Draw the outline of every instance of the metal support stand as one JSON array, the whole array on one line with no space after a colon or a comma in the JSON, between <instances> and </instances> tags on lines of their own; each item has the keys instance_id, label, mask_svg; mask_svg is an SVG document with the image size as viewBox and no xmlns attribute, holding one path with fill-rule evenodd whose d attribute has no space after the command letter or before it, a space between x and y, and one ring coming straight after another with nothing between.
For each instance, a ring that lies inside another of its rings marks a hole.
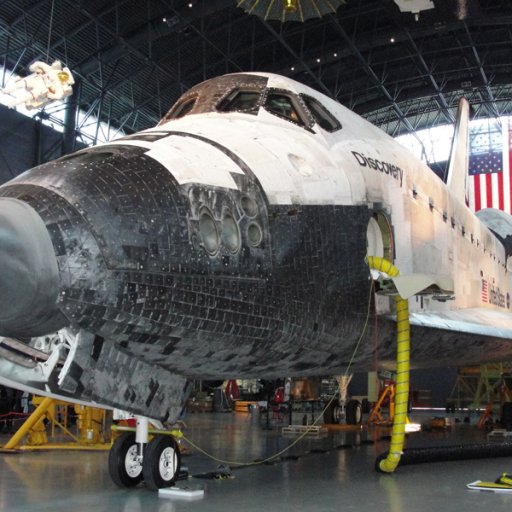
<instances>
[{"instance_id":1,"label":"metal support stand","mask_svg":"<svg viewBox=\"0 0 512 512\"><path fill-rule=\"evenodd\" d=\"M35 410L0 451L17 451L21 450L28 451L44 449L96 450L110 450L110 443L97 442L101 434L94 424L105 411L90 407L79 406L78 417L79 435L75 435L66 427L67 419L62 423L57 420L56 407L61 406L67 408L73 404L56 400L52 398L47 397L42 399ZM44 418L48 418L51 423L53 437L56 426L63 434L71 438L71 442L48 443L48 438L46 434L46 429L43 423ZM28 443L21 446L21 442L28 434Z\"/></svg>"},{"instance_id":2,"label":"metal support stand","mask_svg":"<svg viewBox=\"0 0 512 512\"><path fill-rule=\"evenodd\" d=\"M499 381L495 383L492 389L492 393L486 406L477 424L477 428L482 429L489 425L493 425L493 416L495 412L495 405L499 405L499 410L503 411L503 405L507 402L512 402L512 389L509 385L511 378L510 374L502 374Z\"/></svg>"},{"instance_id":3,"label":"metal support stand","mask_svg":"<svg viewBox=\"0 0 512 512\"><path fill-rule=\"evenodd\" d=\"M335 423L342 423L342 421L346 421L347 415L346 411L348 400L348 387L352 379L353 375L351 374L349 375L345 375L337 376L336 379L339 389L339 405L335 407L334 413Z\"/></svg>"},{"instance_id":4,"label":"metal support stand","mask_svg":"<svg viewBox=\"0 0 512 512\"><path fill-rule=\"evenodd\" d=\"M367 421L367 425L383 425L381 424L390 425L393 423L394 416L395 396L395 382L391 382L386 385L381 393L377 402L371 411ZM389 401L389 414L387 419L384 419L382 412L383 405L387 398Z\"/></svg>"},{"instance_id":5,"label":"metal support stand","mask_svg":"<svg viewBox=\"0 0 512 512\"><path fill-rule=\"evenodd\" d=\"M5 450L15 450L19 445L24 436L35 426L37 422L43 418L46 414L50 406L52 406L54 401L52 398L46 397L40 404L36 409L27 419L14 435L10 439L3 448Z\"/></svg>"},{"instance_id":6,"label":"metal support stand","mask_svg":"<svg viewBox=\"0 0 512 512\"><path fill-rule=\"evenodd\" d=\"M336 379L338 383L340 391L340 401L344 403L346 403L348 395L348 387L352 379L353 375L340 375L342 376L337 376Z\"/></svg>"}]
</instances>

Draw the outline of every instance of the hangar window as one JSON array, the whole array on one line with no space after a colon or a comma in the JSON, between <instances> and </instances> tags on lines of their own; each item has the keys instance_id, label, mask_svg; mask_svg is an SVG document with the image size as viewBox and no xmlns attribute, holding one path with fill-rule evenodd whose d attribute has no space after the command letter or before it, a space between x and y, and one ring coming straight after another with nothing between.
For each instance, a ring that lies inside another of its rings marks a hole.
<instances>
[{"instance_id":1,"label":"hangar window","mask_svg":"<svg viewBox=\"0 0 512 512\"><path fill-rule=\"evenodd\" d=\"M301 95L301 97L311 114L316 123L323 129L329 132L333 132L341 129L341 125L337 119L317 100L309 96L305 95Z\"/></svg>"},{"instance_id":2,"label":"hangar window","mask_svg":"<svg viewBox=\"0 0 512 512\"><path fill-rule=\"evenodd\" d=\"M280 117L284 118L297 124L303 126L306 124L294 104L291 97L282 93L268 93L264 106L267 111Z\"/></svg>"},{"instance_id":3,"label":"hangar window","mask_svg":"<svg viewBox=\"0 0 512 512\"><path fill-rule=\"evenodd\" d=\"M221 101L217 107L217 110L221 112L231 112L238 111L257 114L259 104L260 94L259 92L239 90L235 90Z\"/></svg>"}]
</instances>

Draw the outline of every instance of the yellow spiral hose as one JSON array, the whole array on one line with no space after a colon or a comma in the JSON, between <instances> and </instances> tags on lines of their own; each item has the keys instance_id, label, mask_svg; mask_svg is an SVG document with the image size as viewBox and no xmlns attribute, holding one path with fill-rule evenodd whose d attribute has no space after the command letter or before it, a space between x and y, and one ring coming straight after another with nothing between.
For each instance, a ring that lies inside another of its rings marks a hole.
<instances>
[{"instance_id":1,"label":"yellow spiral hose","mask_svg":"<svg viewBox=\"0 0 512 512\"><path fill-rule=\"evenodd\" d=\"M410 331L408 301L397 295L395 299L397 316L397 356L395 409L389 453L385 459L379 461L377 469L383 472L390 473L394 471L398 465L403 451L405 436L405 428L407 421L407 414L409 398L409 372L410 350ZM370 268L384 273L391 277L396 277L399 273L398 269L391 263L383 258L370 255L367 259Z\"/></svg>"}]
</instances>

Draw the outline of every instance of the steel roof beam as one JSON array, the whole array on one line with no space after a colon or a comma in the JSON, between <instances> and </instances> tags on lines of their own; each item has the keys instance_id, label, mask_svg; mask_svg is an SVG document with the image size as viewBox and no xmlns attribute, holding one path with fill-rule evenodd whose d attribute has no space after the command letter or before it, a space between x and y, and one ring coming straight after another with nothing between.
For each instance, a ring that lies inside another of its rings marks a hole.
<instances>
[{"instance_id":1,"label":"steel roof beam","mask_svg":"<svg viewBox=\"0 0 512 512\"><path fill-rule=\"evenodd\" d=\"M391 104L398 117L410 133L414 134L415 132L414 128L401 109L391 94L372 68L367 62L354 42L348 35L345 30L340 24L337 18L331 15L328 15L332 25L338 33L349 46L359 62L364 71L368 75L384 96Z\"/></svg>"},{"instance_id":2,"label":"steel roof beam","mask_svg":"<svg viewBox=\"0 0 512 512\"><path fill-rule=\"evenodd\" d=\"M313 71L306 63L285 40L282 35L275 31L273 27L269 23L262 19L261 21L265 27L279 42L293 57L296 61L305 71L309 73L311 77L314 81L322 90L325 93L330 97L333 98L333 93L317 76Z\"/></svg>"},{"instance_id":3,"label":"steel roof beam","mask_svg":"<svg viewBox=\"0 0 512 512\"><path fill-rule=\"evenodd\" d=\"M148 55L132 45L131 43L125 40L122 40L122 44L124 44L129 51L144 61L148 61L152 67L158 69L163 75L167 76L178 83L184 88L188 88L188 85L178 79L178 77L170 70L149 59ZM80 7L80 11L87 17L93 21L99 26L113 37L118 37L114 30L109 27L106 23L98 19L84 7ZM63 0L66 2L73 5L72 0Z\"/></svg>"},{"instance_id":4,"label":"steel roof beam","mask_svg":"<svg viewBox=\"0 0 512 512\"><path fill-rule=\"evenodd\" d=\"M94 19L90 18L82 23L79 24L71 30L71 31L60 37L52 44L50 46L50 52L54 50L60 46L64 44L70 39L74 37L84 30L88 28L92 24L97 23L98 19L106 15L113 10L118 9L122 5L130 1L131 0L116 0L116 3L114 5L110 5L96 14ZM35 60L39 60L46 56L40 53Z\"/></svg>"},{"instance_id":5,"label":"steel roof beam","mask_svg":"<svg viewBox=\"0 0 512 512\"><path fill-rule=\"evenodd\" d=\"M49 3L48 0L39 0L31 5L30 7L24 9L22 14L20 15L16 18L10 23L10 28L12 29L14 28L20 23L24 20L30 15L42 6Z\"/></svg>"},{"instance_id":6,"label":"steel roof beam","mask_svg":"<svg viewBox=\"0 0 512 512\"><path fill-rule=\"evenodd\" d=\"M414 50L416 59L420 63L423 70L427 75L430 82L435 91L437 99L439 106L446 117L451 123L455 123L455 118L451 111L449 110L449 106L442 92L442 91L434 77L432 72L428 66L416 43L408 30L404 27L404 31L408 39L409 43Z\"/></svg>"},{"instance_id":7,"label":"steel roof beam","mask_svg":"<svg viewBox=\"0 0 512 512\"><path fill-rule=\"evenodd\" d=\"M496 118L500 117L499 111L497 107L495 98L490 87L490 83L486 74L481 60L477 49L472 36L470 32L466 23L464 21L464 28L469 41L471 45L472 52L485 88L490 104L489 106L493 114Z\"/></svg>"},{"instance_id":8,"label":"steel roof beam","mask_svg":"<svg viewBox=\"0 0 512 512\"><path fill-rule=\"evenodd\" d=\"M105 51L102 57L104 63L108 64L124 56L127 44L130 48L135 48L144 42L151 44L162 38L180 31L191 24L195 20L223 9L232 4L232 1L226 0L210 0L206 3L202 3L192 9L187 6L177 10L165 5L169 12L175 14L163 23L163 17L159 16L150 21L141 28L126 36L122 37L122 41ZM97 64L97 58L91 57L90 61L86 61L81 65L83 73L87 74L91 72Z\"/></svg>"},{"instance_id":9,"label":"steel roof beam","mask_svg":"<svg viewBox=\"0 0 512 512\"><path fill-rule=\"evenodd\" d=\"M210 39L205 35L204 30L199 29L190 21L188 24L201 39L210 46L224 58L226 62L229 62L236 68L240 71L244 71L242 67L230 57L221 49ZM225 4L225 0L218 0L217 3ZM204 21L204 15L200 17ZM173 9L177 16L179 14ZM214 2L210 7L214 7ZM218 7L213 10L218 11ZM228 30L231 28L229 26Z\"/></svg>"}]
</instances>

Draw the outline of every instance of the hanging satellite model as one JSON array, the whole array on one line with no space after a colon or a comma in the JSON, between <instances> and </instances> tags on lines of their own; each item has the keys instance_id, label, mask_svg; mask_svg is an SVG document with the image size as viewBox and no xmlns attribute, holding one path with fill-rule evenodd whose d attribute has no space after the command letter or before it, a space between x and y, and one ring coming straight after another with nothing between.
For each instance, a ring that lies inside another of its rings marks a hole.
<instances>
[{"instance_id":1,"label":"hanging satellite model","mask_svg":"<svg viewBox=\"0 0 512 512\"><path fill-rule=\"evenodd\" d=\"M346 3L346 0L238 0L237 6L242 8L249 14L253 14L265 20L278 20L282 22L293 21L304 22L310 18L319 18L331 13L335 13L340 6Z\"/></svg>"}]
</instances>

